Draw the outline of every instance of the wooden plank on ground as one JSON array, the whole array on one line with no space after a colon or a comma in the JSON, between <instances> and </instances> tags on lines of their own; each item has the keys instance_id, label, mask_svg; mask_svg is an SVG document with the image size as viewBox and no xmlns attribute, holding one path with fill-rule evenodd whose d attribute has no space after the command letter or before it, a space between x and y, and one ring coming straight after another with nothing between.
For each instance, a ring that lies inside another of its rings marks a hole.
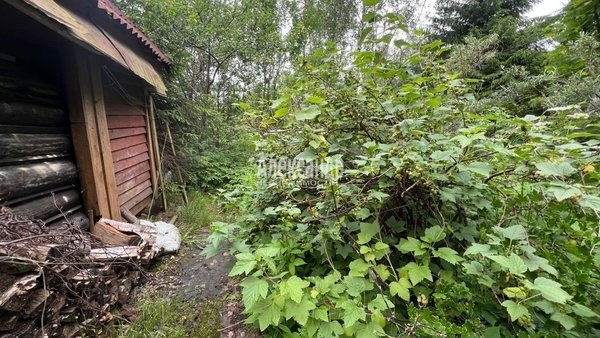
<instances>
[{"instance_id":1,"label":"wooden plank on ground","mask_svg":"<svg viewBox=\"0 0 600 338\"><path fill-rule=\"evenodd\" d=\"M141 134L143 135L132 136L123 138L115 139L111 141L110 142L111 148L113 152L144 143L146 143L146 139L145 135Z\"/></svg>"},{"instance_id":2,"label":"wooden plank on ground","mask_svg":"<svg viewBox=\"0 0 600 338\"><path fill-rule=\"evenodd\" d=\"M153 234L149 233L147 227L142 225L138 225L129 223L116 221L109 219L101 219L99 220L111 226L120 231L129 233L129 232L138 234L145 242L145 244L151 246L155 244L157 238Z\"/></svg>"},{"instance_id":3,"label":"wooden plank on ground","mask_svg":"<svg viewBox=\"0 0 600 338\"><path fill-rule=\"evenodd\" d=\"M112 157L113 155L113 161L116 162L121 161L125 159L133 157L148 151L148 147L147 144L139 144L139 145L113 152Z\"/></svg>"},{"instance_id":4,"label":"wooden plank on ground","mask_svg":"<svg viewBox=\"0 0 600 338\"><path fill-rule=\"evenodd\" d=\"M146 134L146 128L142 127L138 127L134 128L114 129L109 129L109 135L111 139L112 140L125 137L133 136L137 135Z\"/></svg>"},{"instance_id":5,"label":"wooden plank on ground","mask_svg":"<svg viewBox=\"0 0 600 338\"><path fill-rule=\"evenodd\" d=\"M146 161L138 164L132 167L120 172L116 174L116 181L118 185L119 185L140 175L146 172L149 172L149 163Z\"/></svg>"},{"instance_id":6,"label":"wooden plank on ground","mask_svg":"<svg viewBox=\"0 0 600 338\"><path fill-rule=\"evenodd\" d=\"M108 128L112 129L115 128L124 128L141 127L145 127L145 119L143 115L138 116L108 116Z\"/></svg>"},{"instance_id":7,"label":"wooden plank on ground","mask_svg":"<svg viewBox=\"0 0 600 338\"><path fill-rule=\"evenodd\" d=\"M139 259L141 250L138 246L117 246L115 247L98 248L92 249L89 255L92 261L99 262L122 261L130 261Z\"/></svg>"}]
</instances>

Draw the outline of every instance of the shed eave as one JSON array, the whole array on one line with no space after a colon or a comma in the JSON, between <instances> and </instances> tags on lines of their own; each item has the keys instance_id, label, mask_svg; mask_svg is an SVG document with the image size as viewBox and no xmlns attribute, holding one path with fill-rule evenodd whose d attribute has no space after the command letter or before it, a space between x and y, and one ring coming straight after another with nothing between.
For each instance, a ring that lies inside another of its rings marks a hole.
<instances>
[{"instance_id":1,"label":"shed eave","mask_svg":"<svg viewBox=\"0 0 600 338\"><path fill-rule=\"evenodd\" d=\"M71 11L67 8L53 0L4 0L9 4L30 17L80 46L97 54L105 56L116 62L142 79L154 88L159 95L166 95L166 86L160 73L149 61L101 27L95 24L91 20Z\"/></svg>"}]
</instances>

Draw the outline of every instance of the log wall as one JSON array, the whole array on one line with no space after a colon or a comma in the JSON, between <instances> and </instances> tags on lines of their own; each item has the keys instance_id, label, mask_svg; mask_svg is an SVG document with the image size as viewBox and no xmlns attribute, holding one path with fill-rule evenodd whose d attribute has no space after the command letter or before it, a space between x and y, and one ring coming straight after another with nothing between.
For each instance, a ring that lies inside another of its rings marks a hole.
<instances>
[{"instance_id":1,"label":"log wall","mask_svg":"<svg viewBox=\"0 0 600 338\"><path fill-rule=\"evenodd\" d=\"M78 179L78 172L75 164L68 115L64 107L64 97L61 84L58 56L45 53L45 63L30 59L41 53L24 46L7 50L0 48L0 116L0 204L12 207L15 213L49 222L55 221L68 216L82 209Z\"/></svg>"},{"instance_id":2,"label":"log wall","mask_svg":"<svg viewBox=\"0 0 600 338\"><path fill-rule=\"evenodd\" d=\"M150 143L147 138L148 132L147 128L145 107L139 99L145 96L143 88L139 87L129 78L118 77L114 74L110 76L105 74L104 81L104 97L113 163L117 188L119 205L128 209L137 214L149 204L153 191L151 180L151 165L149 147Z\"/></svg>"}]
</instances>

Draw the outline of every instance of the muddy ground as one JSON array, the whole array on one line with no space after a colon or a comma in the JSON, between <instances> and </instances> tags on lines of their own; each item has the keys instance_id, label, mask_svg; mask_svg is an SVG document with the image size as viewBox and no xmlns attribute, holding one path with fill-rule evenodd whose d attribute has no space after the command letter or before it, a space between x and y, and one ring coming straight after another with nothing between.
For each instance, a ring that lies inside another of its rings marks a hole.
<instances>
[{"instance_id":1,"label":"muddy ground","mask_svg":"<svg viewBox=\"0 0 600 338\"><path fill-rule=\"evenodd\" d=\"M204 229L202 233L197 234L197 239L187 246L183 245L178 254L161 257L158 261L151 266L142 285L135 290L130 304L124 307L122 312L128 320L135 321L136 313L135 300L145 293L150 293L154 292L169 298L177 297L187 303L194 304L209 304L220 307L221 321L220 326L215 323L205 323L202 312L206 305L192 306L193 309L198 309L197 313L186 314L191 318L190 325L204 325L209 324L213 327L221 327L213 332L209 337L226 337L231 338L245 337L252 338L260 336L255 329L243 323L245 317L242 313L243 309L237 280L229 277L228 273L233 263L231 256L226 252L208 259L201 255L203 244L202 240L209 235L209 229Z\"/></svg>"}]
</instances>

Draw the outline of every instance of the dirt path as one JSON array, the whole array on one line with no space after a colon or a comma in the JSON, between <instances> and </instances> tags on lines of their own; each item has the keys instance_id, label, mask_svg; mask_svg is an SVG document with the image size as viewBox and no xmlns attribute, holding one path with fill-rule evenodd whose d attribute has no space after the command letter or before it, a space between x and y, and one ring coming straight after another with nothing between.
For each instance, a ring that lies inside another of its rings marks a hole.
<instances>
[{"instance_id":1,"label":"dirt path","mask_svg":"<svg viewBox=\"0 0 600 338\"><path fill-rule=\"evenodd\" d=\"M209 235L208 228L201 233L197 234L197 238L191 243L198 242L189 246L184 245L177 255L165 256L152 266L147 275L147 280L136 292L133 299L138 299L146 294L154 294L167 299L177 299L185 305L186 309L182 315L186 316L185 325L193 325L188 329L200 338L217 337L260 337L253 328L243 324L244 316L237 281L228 277L228 273L232 264L232 258L225 252L209 259L201 255L202 245L201 239L205 238ZM138 319L139 310L134 300L130 306L125 307L123 313L126 318L130 314L129 319L134 321ZM220 316L220 323L214 322Z\"/></svg>"}]
</instances>

